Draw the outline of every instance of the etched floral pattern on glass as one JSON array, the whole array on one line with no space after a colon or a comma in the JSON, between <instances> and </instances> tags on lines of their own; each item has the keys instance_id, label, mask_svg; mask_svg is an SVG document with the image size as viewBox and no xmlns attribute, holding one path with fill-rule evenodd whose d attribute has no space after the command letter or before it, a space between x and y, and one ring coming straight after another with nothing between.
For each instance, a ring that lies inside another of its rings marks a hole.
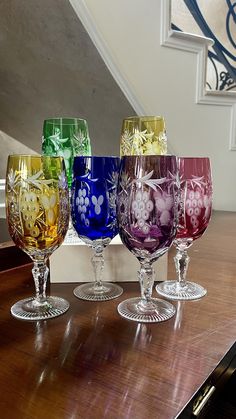
<instances>
[{"instance_id":1,"label":"etched floral pattern on glass","mask_svg":"<svg viewBox=\"0 0 236 419\"><path fill-rule=\"evenodd\" d=\"M73 161L75 156L84 155L91 155L91 146L88 129L87 121L79 118L52 118L44 120L42 143L42 151L44 155L55 156L60 156L64 158L69 187L71 187Z\"/></svg>"},{"instance_id":2,"label":"etched floral pattern on glass","mask_svg":"<svg viewBox=\"0 0 236 419\"><path fill-rule=\"evenodd\" d=\"M103 157L96 156L92 157L75 157L73 172L72 195L72 218L74 227L78 235L82 241L92 248L93 252L91 260L94 272L95 282L77 286L73 293L79 298L87 300L99 301L103 301L118 297L123 291L121 287L115 284L102 281L102 276L104 265L103 250L118 233L116 210L116 203L118 176L120 159L117 157Z\"/></svg>"},{"instance_id":3,"label":"etched floral pattern on glass","mask_svg":"<svg viewBox=\"0 0 236 419\"><path fill-rule=\"evenodd\" d=\"M210 221L212 206L212 188L211 167L209 158L205 157L182 157L178 159L179 163L180 187L179 216L177 234L174 243L177 250L176 254L174 258L177 276L177 280L164 281L163 283L157 285L156 289L159 294L174 300L191 300L200 298L206 296L207 290L201 285L186 279L187 271L190 258L187 252L188 248L193 244L195 240L200 238L207 228Z\"/></svg>"},{"instance_id":4,"label":"etched floral pattern on glass","mask_svg":"<svg viewBox=\"0 0 236 419\"><path fill-rule=\"evenodd\" d=\"M120 152L121 156L136 155L165 155L167 152L167 139L166 135L165 122L163 117L157 116L137 116L135 117L129 117L124 119L123 121L120 140Z\"/></svg>"},{"instance_id":5,"label":"etched floral pattern on glass","mask_svg":"<svg viewBox=\"0 0 236 419\"><path fill-rule=\"evenodd\" d=\"M157 322L167 320L175 314L175 308L169 303L152 297L152 291L154 280L153 262L167 252L175 237L177 228L178 190L178 180L177 161L175 156L155 156L126 156L121 159L121 167L118 187L117 210L119 233L123 243L140 262L140 269L138 274L141 290L141 297L128 299L119 304L118 311L120 315L130 320L144 322Z\"/></svg>"}]
</instances>

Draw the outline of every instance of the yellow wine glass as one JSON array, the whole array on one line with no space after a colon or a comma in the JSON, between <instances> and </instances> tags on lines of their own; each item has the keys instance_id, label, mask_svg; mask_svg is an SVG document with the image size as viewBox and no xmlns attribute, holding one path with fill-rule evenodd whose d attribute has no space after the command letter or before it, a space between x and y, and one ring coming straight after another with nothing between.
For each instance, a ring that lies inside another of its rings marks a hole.
<instances>
[{"instance_id":1,"label":"yellow wine glass","mask_svg":"<svg viewBox=\"0 0 236 419\"><path fill-rule=\"evenodd\" d=\"M36 290L36 296L16 302L11 308L11 312L14 317L25 320L40 320L58 316L68 310L69 304L65 299L52 296L46 297L46 287L48 272L47 261L49 257L60 245L63 241L68 228L69 216L69 197L67 181L65 173L64 160L60 157L55 157L32 155L10 155L8 159L6 178L6 212L9 232L15 244L30 256L34 264L32 271Z\"/></svg>"},{"instance_id":2,"label":"yellow wine glass","mask_svg":"<svg viewBox=\"0 0 236 419\"><path fill-rule=\"evenodd\" d=\"M161 116L132 116L124 119L122 125L120 143L120 156L137 155L167 155L167 142L165 124L165 119Z\"/></svg>"}]
</instances>

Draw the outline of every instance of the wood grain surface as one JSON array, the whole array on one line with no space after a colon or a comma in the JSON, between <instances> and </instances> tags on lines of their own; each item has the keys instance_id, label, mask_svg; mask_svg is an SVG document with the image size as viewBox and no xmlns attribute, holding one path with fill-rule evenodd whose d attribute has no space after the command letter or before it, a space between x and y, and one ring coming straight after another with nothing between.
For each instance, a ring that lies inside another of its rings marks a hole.
<instances>
[{"instance_id":1,"label":"wood grain surface","mask_svg":"<svg viewBox=\"0 0 236 419\"><path fill-rule=\"evenodd\" d=\"M201 300L189 302L174 302L177 309L177 315L169 321L157 324L142 324L124 320L118 314L116 309L119 302L126 298L139 295L139 283L121 283L125 293L113 301L97 303L78 300L72 293L75 284L51 284L48 290L51 294L67 298L71 304L68 312L62 316L47 321L37 322L19 321L10 316L10 306L18 300L32 295L34 291L30 265L0 272L0 357L1 361L0 376L0 419L74 419L81 418L98 419L102 418L115 419L167 419L176 417L216 367L223 357L235 342L236 326L236 213L216 212L213 216L210 226L204 236L195 242L189 252L191 258L189 267L188 278L201 284L207 288L208 294ZM169 278L174 278L173 248L169 256ZM158 296L154 290L153 295Z\"/></svg>"}]
</instances>

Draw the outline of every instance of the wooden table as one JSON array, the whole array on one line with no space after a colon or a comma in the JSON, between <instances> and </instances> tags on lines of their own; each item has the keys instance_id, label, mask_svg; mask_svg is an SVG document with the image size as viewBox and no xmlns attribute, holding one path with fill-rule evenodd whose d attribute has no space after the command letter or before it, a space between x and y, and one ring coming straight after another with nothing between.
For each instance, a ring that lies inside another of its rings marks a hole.
<instances>
[{"instance_id":1,"label":"wooden table","mask_svg":"<svg viewBox=\"0 0 236 419\"><path fill-rule=\"evenodd\" d=\"M139 295L139 287L137 283L123 283L124 293L119 299L101 303L84 302L75 298L72 293L75 284L54 284L50 286L51 294L66 297L70 302L71 306L68 312L62 316L48 321L38 322L19 321L11 317L9 310L14 301L33 295L33 288L30 265L4 271L0 273L0 357L1 361L0 376L0 419L74 419L81 418L98 419L102 418L115 419L167 419L176 417L183 409L206 381L218 379L224 367L222 363L215 369L227 352L232 348L227 357L228 363L235 356L236 316L236 213L216 212L213 217L206 234L194 244L189 253L191 257L188 277L206 287L208 291L207 296L200 300L189 302L176 302L177 315L167 322L156 324L140 324L122 319L118 314L116 308L119 302L129 297ZM174 278L174 265L170 254L169 265L169 278ZM185 417L192 408L191 402L188 408L179 417Z\"/></svg>"}]
</instances>

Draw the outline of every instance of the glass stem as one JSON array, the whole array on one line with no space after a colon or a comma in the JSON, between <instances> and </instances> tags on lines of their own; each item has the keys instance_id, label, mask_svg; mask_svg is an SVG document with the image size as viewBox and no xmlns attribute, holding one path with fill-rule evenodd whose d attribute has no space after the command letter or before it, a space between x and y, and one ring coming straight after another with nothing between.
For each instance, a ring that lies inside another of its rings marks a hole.
<instances>
[{"instance_id":1,"label":"glass stem","mask_svg":"<svg viewBox=\"0 0 236 419\"><path fill-rule=\"evenodd\" d=\"M46 261L34 261L34 265L32 271L33 276L35 284L36 294L35 300L39 305L44 303L46 299L46 287L48 275L49 270L45 262Z\"/></svg>"},{"instance_id":2,"label":"glass stem","mask_svg":"<svg viewBox=\"0 0 236 419\"><path fill-rule=\"evenodd\" d=\"M174 259L176 270L178 277L178 282L181 287L184 287L186 284L186 275L190 258L187 253L187 250L185 249L178 249L177 247L177 252L175 257L174 258Z\"/></svg>"},{"instance_id":3,"label":"glass stem","mask_svg":"<svg viewBox=\"0 0 236 419\"><path fill-rule=\"evenodd\" d=\"M141 291L141 303L142 307L148 310L153 308L153 304L151 299L153 286L154 282L154 271L152 266L150 263L144 262L145 263L141 263L140 270L138 271L138 275L140 283Z\"/></svg>"},{"instance_id":4,"label":"glass stem","mask_svg":"<svg viewBox=\"0 0 236 419\"><path fill-rule=\"evenodd\" d=\"M101 279L104 266L104 262L103 251L104 250L103 246L98 246L94 248L94 253L91 259L92 264L94 272L95 279L94 288L95 291L100 292L103 290L102 281L102 279Z\"/></svg>"},{"instance_id":5,"label":"glass stem","mask_svg":"<svg viewBox=\"0 0 236 419\"><path fill-rule=\"evenodd\" d=\"M70 187L69 190L69 206L70 210L69 215L69 223L68 230L73 231L74 227L73 229L73 225L71 213L71 209L72 203L71 205L72 196L72 192Z\"/></svg>"}]
</instances>

